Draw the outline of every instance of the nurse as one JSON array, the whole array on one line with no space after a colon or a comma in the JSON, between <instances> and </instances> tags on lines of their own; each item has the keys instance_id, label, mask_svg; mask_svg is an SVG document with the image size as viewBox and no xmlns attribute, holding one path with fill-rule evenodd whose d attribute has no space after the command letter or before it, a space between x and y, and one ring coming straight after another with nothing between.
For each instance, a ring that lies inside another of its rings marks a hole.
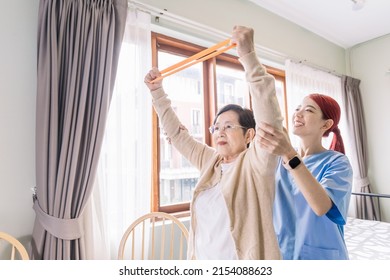
<instances>
[{"instance_id":1,"label":"nurse","mask_svg":"<svg viewBox=\"0 0 390 280\"><path fill-rule=\"evenodd\" d=\"M260 123L256 136L262 148L273 154L279 155L280 159L276 171L276 190L274 208L274 225L283 259L330 260L348 259L348 253L344 239L344 226L346 222L352 187L352 168L348 159L345 155L344 146L338 125L340 118L340 108L337 102L331 97L321 94L310 94L304 98L301 104L296 109L292 119L292 133L300 138L299 148L292 147L286 131L281 131L265 123ZM322 146L322 137L327 137L332 131L333 137L329 150Z\"/></svg>"}]
</instances>

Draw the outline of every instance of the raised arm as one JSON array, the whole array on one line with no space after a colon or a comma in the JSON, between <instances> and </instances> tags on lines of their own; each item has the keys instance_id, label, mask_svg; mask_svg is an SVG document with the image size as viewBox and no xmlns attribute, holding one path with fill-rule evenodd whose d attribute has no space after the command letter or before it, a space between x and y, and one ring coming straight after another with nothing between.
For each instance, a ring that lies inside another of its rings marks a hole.
<instances>
[{"instance_id":1,"label":"raised arm","mask_svg":"<svg viewBox=\"0 0 390 280\"><path fill-rule=\"evenodd\" d=\"M275 80L273 76L266 72L265 67L260 62L254 50L254 32L252 28L237 26L233 29L232 38L232 42L236 43L239 59L245 70L246 80L248 83L252 101L252 106L255 118L257 124L261 122L267 122L281 129L282 129L282 118L275 90Z\"/></svg>"},{"instance_id":2,"label":"raised arm","mask_svg":"<svg viewBox=\"0 0 390 280\"><path fill-rule=\"evenodd\" d=\"M260 62L255 52L253 40L254 34L253 29L240 26L234 28L231 42L236 43L239 59L245 70L246 80L248 84L251 97L253 111L257 127L262 122L266 122L271 124L277 128L282 129L282 123L283 119L281 113L279 104L276 96L275 83L274 77L268 73L265 68ZM254 164L265 172L274 172L274 168L276 165L276 157L261 148L258 142L254 140L253 144L255 147L255 155Z\"/></svg>"},{"instance_id":3,"label":"raised arm","mask_svg":"<svg viewBox=\"0 0 390 280\"><path fill-rule=\"evenodd\" d=\"M214 150L205 144L199 142L193 138L183 126L171 106L171 102L167 95L163 89L161 80L152 83L153 80L161 75L157 68L153 68L146 74L144 81L146 85L150 90L153 100L153 105L155 110L159 117L160 122L167 136L178 151L192 163L196 167L200 169L214 153Z\"/></svg>"}]
</instances>

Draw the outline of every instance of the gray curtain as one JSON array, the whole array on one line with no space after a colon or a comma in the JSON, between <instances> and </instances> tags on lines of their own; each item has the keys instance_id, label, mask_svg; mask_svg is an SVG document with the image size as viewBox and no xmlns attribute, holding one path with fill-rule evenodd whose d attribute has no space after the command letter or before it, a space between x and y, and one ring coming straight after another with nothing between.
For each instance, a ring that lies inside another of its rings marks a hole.
<instances>
[{"instance_id":1,"label":"gray curtain","mask_svg":"<svg viewBox=\"0 0 390 280\"><path fill-rule=\"evenodd\" d=\"M127 11L127 0L41 0L39 8L37 69L38 73L37 87L36 122L36 179L37 183L33 206L36 216L33 232L31 259L85 259L85 245L82 227L83 211L92 191L110 102L113 89L120 48L124 31Z\"/></svg>"},{"instance_id":2,"label":"gray curtain","mask_svg":"<svg viewBox=\"0 0 390 280\"><path fill-rule=\"evenodd\" d=\"M355 192L371 193L370 183L367 174L367 165L368 161L367 152L367 142L363 106L360 89L360 80L346 76L342 76L342 98L345 108L349 138L351 142L349 147L350 151L351 162L354 171L353 190ZM366 196L352 196L356 199L355 204L356 218L374 220L379 220L379 212L377 209L377 205L373 200L374 198Z\"/></svg>"}]
</instances>

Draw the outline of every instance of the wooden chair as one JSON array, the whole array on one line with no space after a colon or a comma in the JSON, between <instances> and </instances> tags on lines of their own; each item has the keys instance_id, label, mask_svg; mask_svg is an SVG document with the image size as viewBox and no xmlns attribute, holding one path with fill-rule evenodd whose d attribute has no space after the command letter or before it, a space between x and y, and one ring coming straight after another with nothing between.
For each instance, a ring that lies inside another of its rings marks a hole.
<instances>
[{"instance_id":1,"label":"wooden chair","mask_svg":"<svg viewBox=\"0 0 390 280\"><path fill-rule=\"evenodd\" d=\"M25 260L29 260L29 257L27 251L23 245L14 237L4 232L0 232L0 251L3 251L4 248L6 248L10 247L11 254L9 259L12 260L20 259Z\"/></svg>"},{"instance_id":2,"label":"wooden chair","mask_svg":"<svg viewBox=\"0 0 390 280\"><path fill-rule=\"evenodd\" d=\"M168 259L186 259L186 254L188 231L184 224L175 217L169 214L161 212L153 212L142 216L134 221L128 228L121 239L118 255L118 259L133 259L131 260L139 259L143 260L147 259L152 260L161 259L159 260Z\"/></svg>"}]
</instances>

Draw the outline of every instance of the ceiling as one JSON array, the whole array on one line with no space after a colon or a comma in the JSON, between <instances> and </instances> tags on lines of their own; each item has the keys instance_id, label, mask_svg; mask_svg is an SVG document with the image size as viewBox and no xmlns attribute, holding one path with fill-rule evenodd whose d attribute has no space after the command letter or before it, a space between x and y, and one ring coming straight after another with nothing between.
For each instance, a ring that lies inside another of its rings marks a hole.
<instances>
[{"instance_id":1,"label":"ceiling","mask_svg":"<svg viewBox=\"0 0 390 280\"><path fill-rule=\"evenodd\" d=\"M318 35L344 48L348 48L361 43L390 33L390 0L294 0L248 0L250 1ZM359 9L355 9L354 2L363 2L363 6Z\"/></svg>"}]
</instances>

